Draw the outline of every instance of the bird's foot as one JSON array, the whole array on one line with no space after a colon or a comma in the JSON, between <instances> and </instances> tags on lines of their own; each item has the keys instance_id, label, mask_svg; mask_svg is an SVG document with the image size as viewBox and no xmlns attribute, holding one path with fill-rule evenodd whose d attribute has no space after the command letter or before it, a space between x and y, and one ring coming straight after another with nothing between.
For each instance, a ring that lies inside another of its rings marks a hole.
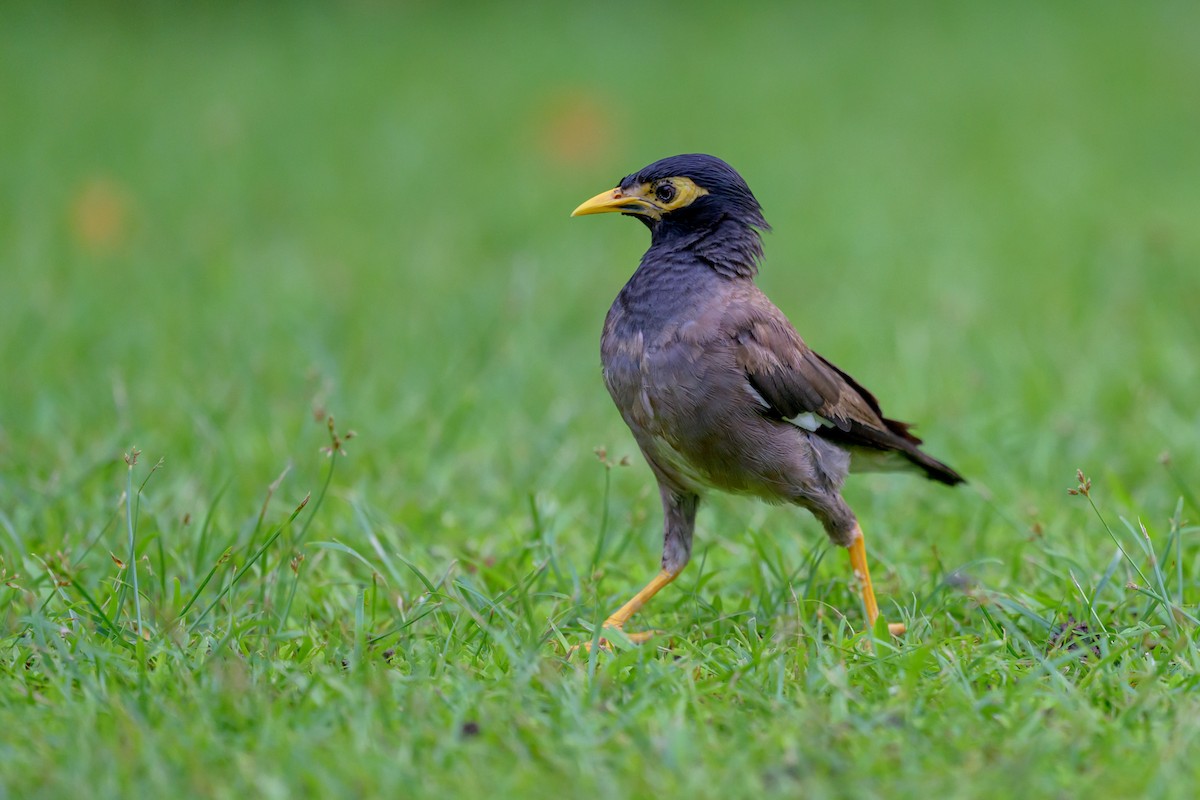
<instances>
[{"instance_id":1,"label":"bird's foot","mask_svg":"<svg viewBox=\"0 0 1200 800\"><path fill-rule=\"evenodd\" d=\"M896 638L901 638L907 631L907 626L903 623L886 623L887 631L890 636ZM869 652L874 652L874 638L882 633L878 626L871 626L875 632L874 636L870 635L865 636L861 641L863 646Z\"/></svg>"},{"instance_id":2,"label":"bird's foot","mask_svg":"<svg viewBox=\"0 0 1200 800\"><path fill-rule=\"evenodd\" d=\"M604 626L601 631L616 631L631 644L640 645L662 632L654 630L635 632L626 632L619 628L611 626ZM568 652L568 657L572 656L578 651L590 652L593 646L592 640L572 646ZM612 642L606 637L602 636L595 643L600 650L612 652L613 648Z\"/></svg>"}]
</instances>

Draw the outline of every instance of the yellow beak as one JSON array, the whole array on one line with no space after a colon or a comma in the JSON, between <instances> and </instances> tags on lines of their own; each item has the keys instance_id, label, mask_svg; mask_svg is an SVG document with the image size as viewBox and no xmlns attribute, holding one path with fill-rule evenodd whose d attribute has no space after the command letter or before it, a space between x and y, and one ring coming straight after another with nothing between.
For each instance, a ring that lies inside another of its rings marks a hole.
<instances>
[{"instance_id":1,"label":"yellow beak","mask_svg":"<svg viewBox=\"0 0 1200 800\"><path fill-rule=\"evenodd\" d=\"M572 213L572 217L594 214L614 212L652 215L658 213L659 209L643 197L636 194L627 194L619 187L601 193L579 205Z\"/></svg>"}]
</instances>

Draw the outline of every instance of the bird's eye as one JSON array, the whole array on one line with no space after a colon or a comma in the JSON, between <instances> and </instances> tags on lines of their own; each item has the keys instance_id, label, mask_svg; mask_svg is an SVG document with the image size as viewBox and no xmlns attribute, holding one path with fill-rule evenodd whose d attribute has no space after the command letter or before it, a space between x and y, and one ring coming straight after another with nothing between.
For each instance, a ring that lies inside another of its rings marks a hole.
<instances>
[{"instance_id":1,"label":"bird's eye","mask_svg":"<svg viewBox=\"0 0 1200 800\"><path fill-rule=\"evenodd\" d=\"M676 197L676 189L674 185L668 182L664 182L655 187L655 195L658 201L665 204L670 202Z\"/></svg>"}]
</instances>

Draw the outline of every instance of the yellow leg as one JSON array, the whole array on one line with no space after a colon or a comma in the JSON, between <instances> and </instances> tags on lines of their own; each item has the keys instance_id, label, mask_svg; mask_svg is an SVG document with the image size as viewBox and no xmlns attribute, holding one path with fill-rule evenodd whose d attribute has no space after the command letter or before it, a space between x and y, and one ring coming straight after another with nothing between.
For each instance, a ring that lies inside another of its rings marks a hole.
<instances>
[{"instance_id":1,"label":"yellow leg","mask_svg":"<svg viewBox=\"0 0 1200 800\"><path fill-rule=\"evenodd\" d=\"M625 623L636 613L654 596L663 588L673 581L679 573L673 573L663 570L656 576L641 590L606 620L602 627L622 629Z\"/></svg>"},{"instance_id":2,"label":"yellow leg","mask_svg":"<svg viewBox=\"0 0 1200 800\"><path fill-rule=\"evenodd\" d=\"M851 566L855 576L861 587L862 597L869 625L874 626L879 613L867 562L864 538L860 527L856 527L857 537L849 547L849 554ZM906 626L901 623L893 623L888 625L891 635L900 635L906 632Z\"/></svg>"},{"instance_id":3,"label":"yellow leg","mask_svg":"<svg viewBox=\"0 0 1200 800\"><path fill-rule=\"evenodd\" d=\"M602 627L612 629L622 630L626 622L636 613L654 596L677 577L680 572L671 572L663 570L632 598L607 618ZM656 631L645 631L634 633L626 634L627 638L636 645L643 643L652 637ZM610 643L602 637L599 641L600 647L608 649ZM583 644L584 649L590 649L591 642Z\"/></svg>"}]
</instances>

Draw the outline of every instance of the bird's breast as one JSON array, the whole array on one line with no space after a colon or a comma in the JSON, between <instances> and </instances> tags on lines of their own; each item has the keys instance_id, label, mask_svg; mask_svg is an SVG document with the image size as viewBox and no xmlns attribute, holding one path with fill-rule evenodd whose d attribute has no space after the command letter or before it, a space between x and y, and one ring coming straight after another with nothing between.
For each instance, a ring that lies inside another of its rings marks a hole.
<instances>
[{"instance_id":1,"label":"bird's breast","mask_svg":"<svg viewBox=\"0 0 1200 800\"><path fill-rule=\"evenodd\" d=\"M619 333L606 334L602 343L602 365L605 384L627 424L646 427L651 423L654 413L647 391L646 373L648 368L644 333L636 330L626 330Z\"/></svg>"}]
</instances>

